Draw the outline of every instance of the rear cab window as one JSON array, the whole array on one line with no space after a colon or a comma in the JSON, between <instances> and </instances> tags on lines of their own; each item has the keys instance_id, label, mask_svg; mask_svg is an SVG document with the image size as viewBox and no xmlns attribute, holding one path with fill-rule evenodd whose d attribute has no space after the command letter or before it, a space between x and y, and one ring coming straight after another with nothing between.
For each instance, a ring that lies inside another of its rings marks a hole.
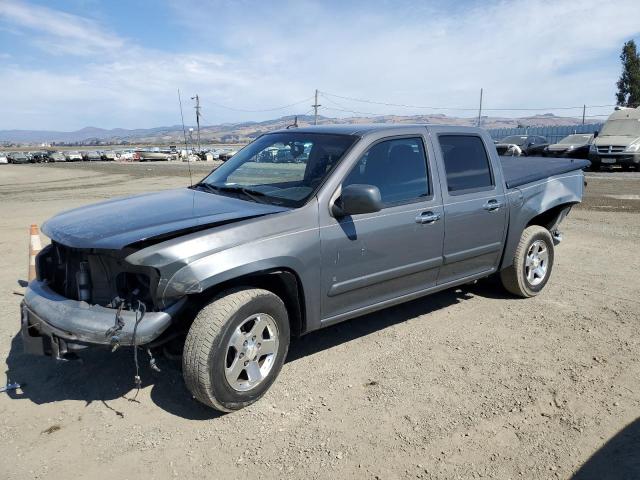
<instances>
[{"instance_id":1,"label":"rear cab window","mask_svg":"<svg viewBox=\"0 0 640 480\"><path fill-rule=\"evenodd\" d=\"M490 161L483 141L480 136L459 134L454 135L442 134L437 136L441 150L446 174L447 190L450 195L458 195L493 190L495 186L494 176L492 172Z\"/></svg>"}]
</instances>

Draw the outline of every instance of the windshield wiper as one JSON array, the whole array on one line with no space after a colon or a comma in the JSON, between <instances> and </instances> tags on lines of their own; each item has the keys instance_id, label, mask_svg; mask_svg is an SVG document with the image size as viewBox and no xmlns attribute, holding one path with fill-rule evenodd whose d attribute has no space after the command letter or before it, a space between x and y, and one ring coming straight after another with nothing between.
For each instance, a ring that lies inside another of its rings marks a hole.
<instances>
[{"instance_id":1,"label":"windshield wiper","mask_svg":"<svg viewBox=\"0 0 640 480\"><path fill-rule=\"evenodd\" d=\"M202 188L210 192L213 192L217 190L213 185L204 182L200 182L192 186L191 188L195 189L198 188Z\"/></svg>"},{"instance_id":2,"label":"windshield wiper","mask_svg":"<svg viewBox=\"0 0 640 480\"><path fill-rule=\"evenodd\" d=\"M202 182L195 185L195 187L202 187L209 191L219 191L236 193L240 193L250 198L254 201L260 203L264 203L263 199L257 197L266 197L267 195L263 192L245 187L239 186L218 185Z\"/></svg>"}]
</instances>

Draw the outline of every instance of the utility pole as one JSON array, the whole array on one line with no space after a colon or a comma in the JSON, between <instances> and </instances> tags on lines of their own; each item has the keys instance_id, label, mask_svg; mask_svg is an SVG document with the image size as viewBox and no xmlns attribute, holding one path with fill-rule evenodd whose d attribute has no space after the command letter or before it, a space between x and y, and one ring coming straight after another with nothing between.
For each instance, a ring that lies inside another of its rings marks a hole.
<instances>
[{"instance_id":1,"label":"utility pole","mask_svg":"<svg viewBox=\"0 0 640 480\"><path fill-rule=\"evenodd\" d=\"M318 89L316 89L315 92L315 100L313 105L312 106L314 109L314 125L317 125L318 109L318 107L322 106L319 104L318 103Z\"/></svg>"},{"instance_id":2,"label":"utility pole","mask_svg":"<svg viewBox=\"0 0 640 480\"><path fill-rule=\"evenodd\" d=\"M479 128L481 124L482 107L483 99L483 90L481 87L480 94L479 109L477 125Z\"/></svg>"},{"instance_id":3,"label":"utility pole","mask_svg":"<svg viewBox=\"0 0 640 480\"><path fill-rule=\"evenodd\" d=\"M582 125L586 124L585 123L586 106L587 105L583 105L583 110L582 121Z\"/></svg>"},{"instance_id":4,"label":"utility pole","mask_svg":"<svg viewBox=\"0 0 640 480\"><path fill-rule=\"evenodd\" d=\"M200 146L200 115L201 117L200 110L201 106L200 108L199 97L197 93L194 97L191 97L191 99L196 101L196 106L194 107L196 111L197 131L197 137L198 151L199 153L201 149Z\"/></svg>"}]
</instances>

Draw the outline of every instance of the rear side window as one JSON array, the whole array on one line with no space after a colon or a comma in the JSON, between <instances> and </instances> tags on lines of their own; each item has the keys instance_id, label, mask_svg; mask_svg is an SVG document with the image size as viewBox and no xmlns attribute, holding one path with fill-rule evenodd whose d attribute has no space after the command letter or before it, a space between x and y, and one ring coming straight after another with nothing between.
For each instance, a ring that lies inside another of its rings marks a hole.
<instances>
[{"instance_id":1,"label":"rear side window","mask_svg":"<svg viewBox=\"0 0 640 480\"><path fill-rule=\"evenodd\" d=\"M493 180L486 150L480 137L471 135L442 135L438 137L444 160L448 189L449 193L470 193L474 191L490 189L493 185Z\"/></svg>"},{"instance_id":2,"label":"rear side window","mask_svg":"<svg viewBox=\"0 0 640 480\"><path fill-rule=\"evenodd\" d=\"M403 138L379 142L373 146L361 157L343 182L343 187L354 184L365 184L377 186L380 191L382 200L385 206L412 202L429 195L429 187L427 175L426 156L421 138Z\"/></svg>"}]
</instances>

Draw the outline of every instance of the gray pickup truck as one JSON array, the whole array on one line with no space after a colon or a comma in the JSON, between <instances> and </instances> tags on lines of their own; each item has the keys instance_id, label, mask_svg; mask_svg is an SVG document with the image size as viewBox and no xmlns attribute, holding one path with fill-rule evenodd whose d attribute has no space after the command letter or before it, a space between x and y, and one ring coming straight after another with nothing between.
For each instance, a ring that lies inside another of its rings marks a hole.
<instances>
[{"instance_id":1,"label":"gray pickup truck","mask_svg":"<svg viewBox=\"0 0 640 480\"><path fill-rule=\"evenodd\" d=\"M554 247L561 239L558 227L573 205L582 201L585 160L499 157L488 133L476 128L415 125L335 125L278 131L261 136L192 187L113 200L64 212L47 221L41 229L52 241L37 257L37 279L29 283L21 309L22 335L27 352L62 358L91 346L132 346L152 350L166 342L183 339L183 374L189 390L200 401L223 412L239 409L259 399L274 381L284 363L291 337L498 273L506 290L523 298L537 295L549 280L554 260ZM295 162L260 162L264 152L276 149Z\"/></svg>"}]
</instances>

